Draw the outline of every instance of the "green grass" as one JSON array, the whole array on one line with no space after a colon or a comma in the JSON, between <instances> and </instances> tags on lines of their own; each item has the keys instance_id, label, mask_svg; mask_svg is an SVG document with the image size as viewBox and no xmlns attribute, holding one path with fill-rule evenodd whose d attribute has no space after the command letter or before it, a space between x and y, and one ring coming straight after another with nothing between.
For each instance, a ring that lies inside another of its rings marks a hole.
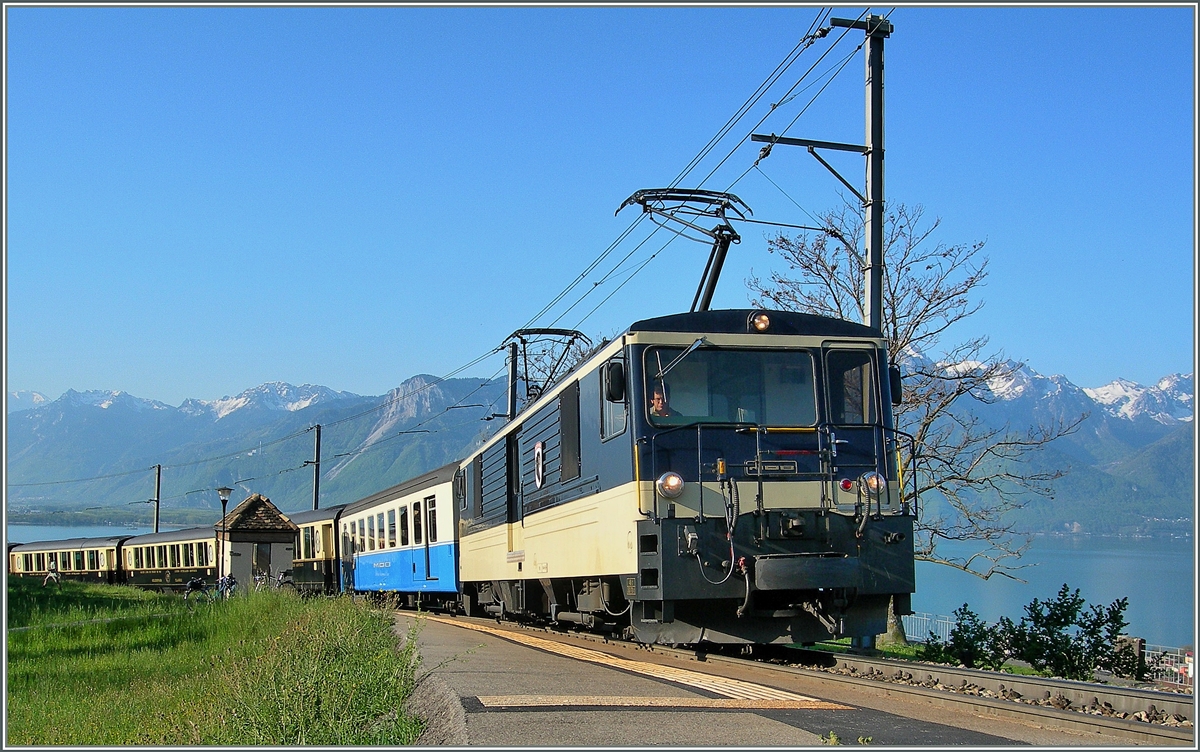
<instances>
[{"instance_id":1,"label":"green grass","mask_svg":"<svg viewBox=\"0 0 1200 752\"><path fill-rule=\"evenodd\" d=\"M419 660L413 634L398 651L391 612L372 609L344 598L303 600L284 591L268 591L188 609L181 598L126 588L64 582L61 590L40 588L40 581L13 580L9 586L7 745L410 745L421 732L420 722L403 714L403 703L412 689Z\"/></svg>"}]
</instances>

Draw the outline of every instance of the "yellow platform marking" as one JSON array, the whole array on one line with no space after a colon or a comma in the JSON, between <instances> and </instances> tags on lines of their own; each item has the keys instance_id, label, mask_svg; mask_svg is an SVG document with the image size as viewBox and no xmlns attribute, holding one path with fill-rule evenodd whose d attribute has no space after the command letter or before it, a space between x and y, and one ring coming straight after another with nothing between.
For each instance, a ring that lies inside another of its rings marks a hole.
<instances>
[{"instance_id":1,"label":"yellow platform marking","mask_svg":"<svg viewBox=\"0 0 1200 752\"><path fill-rule=\"evenodd\" d=\"M803 703L805 708L851 709L846 706L766 686L674 667L626 659L603 652L554 641L519 632L498 629L488 626L433 616L426 616L431 620L481 632L556 654L627 671L700 689L727 698L750 701L773 701L791 703Z\"/></svg>"},{"instance_id":2,"label":"yellow platform marking","mask_svg":"<svg viewBox=\"0 0 1200 752\"><path fill-rule=\"evenodd\" d=\"M520 695L503 696L477 696L477 700L486 708L548 708L574 706L615 707L657 707L677 709L690 708L709 709L778 710L805 709L846 709L845 706L819 700L752 700L731 698L610 696L521 695Z\"/></svg>"}]
</instances>

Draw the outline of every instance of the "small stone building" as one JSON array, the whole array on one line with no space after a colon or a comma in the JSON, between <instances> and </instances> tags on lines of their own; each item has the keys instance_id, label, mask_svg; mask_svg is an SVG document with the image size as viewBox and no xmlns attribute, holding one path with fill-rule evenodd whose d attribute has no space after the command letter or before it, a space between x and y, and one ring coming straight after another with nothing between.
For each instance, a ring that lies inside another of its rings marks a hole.
<instances>
[{"instance_id":1,"label":"small stone building","mask_svg":"<svg viewBox=\"0 0 1200 752\"><path fill-rule=\"evenodd\" d=\"M218 557L224 560L223 571L233 574L242 587L252 588L254 574L264 574L273 580L281 570L290 574L296 537L299 529L263 495L255 493L236 506L217 526Z\"/></svg>"}]
</instances>

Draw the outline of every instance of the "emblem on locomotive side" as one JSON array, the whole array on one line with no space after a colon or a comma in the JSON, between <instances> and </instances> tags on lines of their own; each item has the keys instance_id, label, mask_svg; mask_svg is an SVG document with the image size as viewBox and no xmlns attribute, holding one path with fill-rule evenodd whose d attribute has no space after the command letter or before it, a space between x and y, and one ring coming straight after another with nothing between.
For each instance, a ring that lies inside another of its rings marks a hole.
<instances>
[{"instance_id":1,"label":"emblem on locomotive side","mask_svg":"<svg viewBox=\"0 0 1200 752\"><path fill-rule=\"evenodd\" d=\"M543 486L544 480L544 443L540 441L534 445L534 474L535 486L539 489Z\"/></svg>"}]
</instances>

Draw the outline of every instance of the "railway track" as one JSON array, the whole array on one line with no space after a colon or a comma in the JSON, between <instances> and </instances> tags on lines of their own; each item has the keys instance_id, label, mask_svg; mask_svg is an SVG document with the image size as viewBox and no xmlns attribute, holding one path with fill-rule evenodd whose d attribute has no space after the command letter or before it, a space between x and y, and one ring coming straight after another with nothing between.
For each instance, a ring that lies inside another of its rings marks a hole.
<instances>
[{"instance_id":1,"label":"railway track","mask_svg":"<svg viewBox=\"0 0 1200 752\"><path fill-rule=\"evenodd\" d=\"M487 630L503 638L505 632L530 632L636 650L714 665L745 665L750 662L763 671L800 675L832 684L849 685L882 695L901 694L939 707L966 708L979 714L1047 727L1087 733L1101 733L1146 744L1195 744L1195 701L1192 695L1068 680L1024 676L930 664L758 645L754 656L729 655L715 650L700 650L630 643L595 634L461 616L452 618L434 617L446 623L463 622L491 627Z\"/></svg>"}]
</instances>

